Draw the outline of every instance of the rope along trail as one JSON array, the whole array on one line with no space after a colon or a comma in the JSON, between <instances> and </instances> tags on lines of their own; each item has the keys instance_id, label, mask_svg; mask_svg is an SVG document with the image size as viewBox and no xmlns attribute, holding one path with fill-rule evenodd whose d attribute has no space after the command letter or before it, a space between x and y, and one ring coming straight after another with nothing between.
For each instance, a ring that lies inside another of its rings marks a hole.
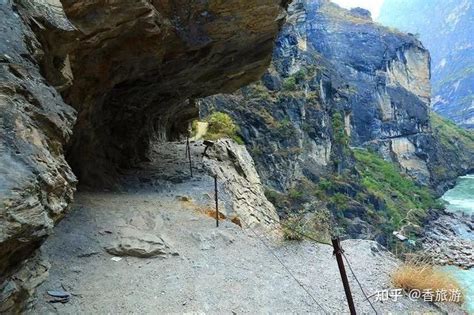
<instances>
[{"instance_id":1,"label":"rope along trail","mask_svg":"<svg viewBox=\"0 0 474 315\"><path fill-rule=\"evenodd\" d=\"M324 314L329 314L316 299L309 290L292 272L275 253L272 249L258 234L250 225L245 222L244 223L259 240L267 249L271 254L285 270L297 283L311 298L316 305L322 310ZM307 239L315 243L331 246L333 245L328 242L325 242L317 239L280 222L272 218L266 214L262 213L269 221L277 225L275 228L267 232L268 233L275 231L283 227L302 237ZM373 310L374 310L375 314L378 315L379 313L375 308L366 293L361 283L355 273L349 261L342 250L342 255L347 263L350 270L361 291ZM190 148L187 147L187 152L190 156ZM268 241L269 241L264 232L263 237ZM193 162L189 161L190 165Z\"/></svg>"}]
</instances>

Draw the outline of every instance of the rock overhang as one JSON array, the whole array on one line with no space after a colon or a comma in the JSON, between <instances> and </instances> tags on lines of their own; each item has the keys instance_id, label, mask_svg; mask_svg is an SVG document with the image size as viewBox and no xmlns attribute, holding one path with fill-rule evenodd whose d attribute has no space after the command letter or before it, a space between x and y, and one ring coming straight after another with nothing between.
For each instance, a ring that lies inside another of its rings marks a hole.
<instances>
[{"instance_id":1,"label":"rock overhang","mask_svg":"<svg viewBox=\"0 0 474 315\"><path fill-rule=\"evenodd\" d=\"M69 165L73 166L80 180L94 184L109 182L119 166L128 166L145 156L150 139L159 133L164 139L178 136L188 120L197 115L192 99L219 92L229 92L260 77L270 61L273 42L284 19L287 1L277 0L183 1L130 1L122 0L100 1L70 1L46 0L41 2L27 0L0 3L0 13L7 17L0 20L2 42L0 46L0 158L2 179L0 185L0 301L17 301L4 304L11 312L20 310L26 297L25 284L11 277L42 242L56 222L64 216L72 200L76 179ZM11 167L11 159L20 166ZM12 286L17 289L11 291L3 290ZM63 156L68 151L68 164Z\"/></svg>"},{"instance_id":2,"label":"rock overhang","mask_svg":"<svg viewBox=\"0 0 474 315\"><path fill-rule=\"evenodd\" d=\"M189 3L185 1L134 1L116 0L105 3L101 1L79 1L63 0L64 11L71 22L77 29L77 42L67 54L74 78L72 85L63 92L66 101L78 110L78 119L69 153L70 161L79 178L85 183L104 178L104 182L109 182L118 166L128 166L145 155L149 140L157 134L159 139L174 138L187 128L177 128L177 123L185 125L191 117L197 117L197 109L187 100L223 92L230 92L259 78L270 63L274 40L284 20L287 1L274 0L250 1L233 0L227 1L204 1ZM105 172L97 172L91 164L98 159L102 160L101 167Z\"/></svg>"}]
</instances>

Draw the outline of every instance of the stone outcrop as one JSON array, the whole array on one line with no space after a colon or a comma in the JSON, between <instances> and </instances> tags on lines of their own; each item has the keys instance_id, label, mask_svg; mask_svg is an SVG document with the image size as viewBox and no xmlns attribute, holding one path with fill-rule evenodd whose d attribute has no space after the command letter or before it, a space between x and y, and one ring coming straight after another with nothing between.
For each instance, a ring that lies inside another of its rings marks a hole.
<instances>
[{"instance_id":1,"label":"stone outcrop","mask_svg":"<svg viewBox=\"0 0 474 315\"><path fill-rule=\"evenodd\" d=\"M38 252L33 256L27 259L22 265L20 269L16 271L15 276L4 282L0 287L0 313L5 314L14 314L21 313L24 307L26 302L30 303L29 297L34 294L35 290L41 283L47 279L50 267L50 263L44 258L42 254Z\"/></svg>"},{"instance_id":2,"label":"stone outcrop","mask_svg":"<svg viewBox=\"0 0 474 315\"><path fill-rule=\"evenodd\" d=\"M128 166L146 157L149 141L153 134L165 139L179 136L186 121L198 115L192 99L223 91L231 91L258 78L269 63L274 39L285 16L286 0L243 1L239 0L198 2L178 1L111 1L27 0L22 1L1 1L0 6L0 120L0 276L1 300L5 301L5 283L21 266L21 262L39 246L57 221L63 217L72 198L77 180L68 164L83 183L93 186L112 183L118 167ZM65 157L66 143L68 150L67 164ZM16 304L18 308L27 293ZM7 296L15 296L10 290Z\"/></svg>"},{"instance_id":3,"label":"stone outcrop","mask_svg":"<svg viewBox=\"0 0 474 315\"><path fill-rule=\"evenodd\" d=\"M131 227L123 227L118 232L117 238L113 243L106 247L106 251L112 255L121 256L130 256L142 258L165 257L171 252L170 248L162 238L154 234L145 232L141 230Z\"/></svg>"},{"instance_id":4,"label":"stone outcrop","mask_svg":"<svg viewBox=\"0 0 474 315\"><path fill-rule=\"evenodd\" d=\"M269 231L276 228L279 224L279 218L273 205L266 199L263 187L253 161L245 146L239 145L229 139L223 139L218 141L206 152L206 156L203 161L205 169L211 174L216 175L226 191L230 196L232 200L233 215L238 218L240 224L244 227L254 226L261 227Z\"/></svg>"}]
</instances>

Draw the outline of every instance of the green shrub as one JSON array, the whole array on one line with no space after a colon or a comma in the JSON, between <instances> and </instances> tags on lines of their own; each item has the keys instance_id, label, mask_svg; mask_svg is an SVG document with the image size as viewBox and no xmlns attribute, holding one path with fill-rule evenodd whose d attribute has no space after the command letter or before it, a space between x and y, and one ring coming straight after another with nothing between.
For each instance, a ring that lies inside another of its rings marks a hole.
<instances>
[{"instance_id":1,"label":"green shrub","mask_svg":"<svg viewBox=\"0 0 474 315\"><path fill-rule=\"evenodd\" d=\"M206 139L211 140L215 140L226 137L230 138L240 144L243 144L243 140L237 134L238 128L235 124L232 119L228 114L220 112L213 112L206 120L208 123L208 130L205 136Z\"/></svg>"},{"instance_id":2,"label":"green shrub","mask_svg":"<svg viewBox=\"0 0 474 315\"><path fill-rule=\"evenodd\" d=\"M287 139L292 137L296 135L296 131L295 128L290 120L286 118L278 122L277 123L276 132L276 136L281 137L279 138Z\"/></svg>"},{"instance_id":3,"label":"green shrub","mask_svg":"<svg viewBox=\"0 0 474 315\"><path fill-rule=\"evenodd\" d=\"M345 130L345 125L343 117L341 113L337 112L332 115L332 122L333 134L335 142L340 145L347 146L349 143L349 138Z\"/></svg>"},{"instance_id":4,"label":"green shrub","mask_svg":"<svg viewBox=\"0 0 474 315\"><path fill-rule=\"evenodd\" d=\"M293 76L289 76L291 77L286 78L284 82L283 83L283 89L289 91L294 91L296 88L296 78Z\"/></svg>"},{"instance_id":5,"label":"green shrub","mask_svg":"<svg viewBox=\"0 0 474 315\"><path fill-rule=\"evenodd\" d=\"M298 190L299 189L293 188L291 190L290 188L288 195L291 200L295 201L299 201L303 196L303 192Z\"/></svg>"},{"instance_id":6,"label":"green shrub","mask_svg":"<svg viewBox=\"0 0 474 315\"><path fill-rule=\"evenodd\" d=\"M339 193L337 193L332 196L331 197L331 201L336 208L336 209L343 210L347 208L348 204L349 198L343 194Z\"/></svg>"},{"instance_id":7,"label":"green shrub","mask_svg":"<svg viewBox=\"0 0 474 315\"><path fill-rule=\"evenodd\" d=\"M284 238L287 240L292 240L301 241L305 238L303 237L304 233L304 228L302 220L299 217L295 216L290 216L287 218L282 220L281 223Z\"/></svg>"},{"instance_id":8,"label":"green shrub","mask_svg":"<svg viewBox=\"0 0 474 315\"><path fill-rule=\"evenodd\" d=\"M325 191L329 191L333 189L333 182L327 179L323 179L325 178L321 179L319 183L319 187L320 189Z\"/></svg>"},{"instance_id":9,"label":"green shrub","mask_svg":"<svg viewBox=\"0 0 474 315\"><path fill-rule=\"evenodd\" d=\"M300 70L293 75L293 78L294 76L296 82L299 83L306 79L306 71L302 69Z\"/></svg>"}]
</instances>

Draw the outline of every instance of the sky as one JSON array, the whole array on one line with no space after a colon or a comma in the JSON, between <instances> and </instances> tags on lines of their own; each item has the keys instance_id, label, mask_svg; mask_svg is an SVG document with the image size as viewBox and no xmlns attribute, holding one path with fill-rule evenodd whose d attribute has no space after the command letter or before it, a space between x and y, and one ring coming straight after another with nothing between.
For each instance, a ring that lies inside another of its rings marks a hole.
<instances>
[{"instance_id":1,"label":"sky","mask_svg":"<svg viewBox=\"0 0 474 315\"><path fill-rule=\"evenodd\" d=\"M332 2L336 3L340 6L349 9L355 7L361 7L371 11L372 15L372 16L375 20L379 16L380 10L381 7L384 1L385 0L332 0Z\"/></svg>"}]
</instances>

